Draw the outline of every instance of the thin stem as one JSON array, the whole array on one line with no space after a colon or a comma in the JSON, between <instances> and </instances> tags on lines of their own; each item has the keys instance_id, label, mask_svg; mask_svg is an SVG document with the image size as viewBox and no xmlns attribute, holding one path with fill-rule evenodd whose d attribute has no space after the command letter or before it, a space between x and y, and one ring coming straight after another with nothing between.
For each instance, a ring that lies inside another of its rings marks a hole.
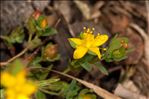
<instances>
[{"instance_id":1,"label":"thin stem","mask_svg":"<svg viewBox=\"0 0 149 99\"><path fill-rule=\"evenodd\" d=\"M29 44L30 43L32 38L32 34L30 34L29 37L28 42L28 46L26 48L16 55L5 62L0 62L0 66L3 66L8 64L14 60L22 55L27 51L28 51L29 47L30 47Z\"/></svg>"},{"instance_id":2,"label":"thin stem","mask_svg":"<svg viewBox=\"0 0 149 99\"><path fill-rule=\"evenodd\" d=\"M8 60L9 61L4 62L0 62L0 66L3 66L8 64L14 60L22 55L27 51L29 47L26 47L26 48L15 56Z\"/></svg>"},{"instance_id":3,"label":"thin stem","mask_svg":"<svg viewBox=\"0 0 149 99\"><path fill-rule=\"evenodd\" d=\"M28 43L31 41L33 34L29 34Z\"/></svg>"}]
</instances>

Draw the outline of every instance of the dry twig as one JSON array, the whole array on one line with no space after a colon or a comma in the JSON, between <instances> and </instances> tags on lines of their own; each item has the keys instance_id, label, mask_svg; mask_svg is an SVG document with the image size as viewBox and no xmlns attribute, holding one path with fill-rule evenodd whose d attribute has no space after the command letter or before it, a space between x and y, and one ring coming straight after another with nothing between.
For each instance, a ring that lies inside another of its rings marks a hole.
<instances>
[{"instance_id":1,"label":"dry twig","mask_svg":"<svg viewBox=\"0 0 149 99\"><path fill-rule=\"evenodd\" d=\"M74 77L70 75L59 72L60 71L51 70L52 72L65 76L75 80L82 84L91 89L98 95L104 98L105 99L121 99L121 98L103 89L98 86L97 86L93 84L80 79Z\"/></svg>"}]
</instances>

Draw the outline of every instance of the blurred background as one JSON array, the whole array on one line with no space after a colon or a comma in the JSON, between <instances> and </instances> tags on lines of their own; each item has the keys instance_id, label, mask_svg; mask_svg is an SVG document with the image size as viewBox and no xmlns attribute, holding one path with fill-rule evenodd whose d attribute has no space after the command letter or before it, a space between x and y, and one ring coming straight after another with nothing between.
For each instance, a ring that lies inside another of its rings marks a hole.
<instances>
[{"instance_id":1,"label":"blurred background","mask_svg":"<svg viewBox=\"0 0 149 99\"><path fill-rule=\"evenodd\" d=\"M69 45L67 41L67 37L75 37L81 31L84 26L89 27L94 27L96 31L94 32L107 33L112 38L117 32L121 36L125 36L129 38L129 47L133 49L133 50L129 55L127 59L119 63L115 63L107 64L107 68L110 73L108 76L103 75L95 69L90 73L85 72L78 74L74 74L80 78L93 83L102 87L109 91L110 91L126 99L148 99L149 95L149 49L148 51L149 45L149 26L148 28L149 20L149 1L147 0L104 0L19 0L1 0L0 2L1 8L0 13L0 23L1 21L0 30L1 35L5 35L11 32L12 29L19 25L24 24L32 13L36 10L40 10L44 14L48 16L49 26L55 27L59 33L54 39L60 46L60 52L63 57L61 61L60 68L65 68L61 67L68 63L67 62L68 58L72 57L72 50ZM6 60L10 57L2 49L6 47L1 43L1 47L0 52L1 56L1 60Z\"/></svg>"}]
</instances>

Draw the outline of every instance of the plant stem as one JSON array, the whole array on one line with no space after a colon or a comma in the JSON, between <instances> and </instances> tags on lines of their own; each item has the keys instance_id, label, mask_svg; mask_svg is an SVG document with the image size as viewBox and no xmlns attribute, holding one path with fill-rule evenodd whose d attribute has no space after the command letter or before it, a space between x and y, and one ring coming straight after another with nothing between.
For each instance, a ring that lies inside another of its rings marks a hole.
<instances>
[{"instance_id":1,"label":"plant stem","mask_svg":"<svg viewBox=\"0 0 149 99\"><path fill-rule=\"evenodd\" d=\"M28 40L28 46L26 48L16 55L5 62L0 62L0 66L8 65L8 64L14 60L22 55L27 51L28 51L29 47L30 47L29 44L30 43L32 38L32 34L30 34Z\"/></svg>"},{"instance_id":2,"label":"plant stem","mask_svg":"<svg viewBox=\"0 0 149 99\"><path fill-rule=\"evenodd\" d=\"M31 41L33 34L29 34L28 43L31 42Z\"/></svg>"},{"instance_id":3,"label":"plant stem","mask_svg":"<svg viewBox=\"0 0 149 99\"><path fill-rule=\"evenodd\" d=\"M10 63L11 62L25 53L28 49L28 47L26 47L26 48L15 56L8 60L9 61L4 62L0 62L0 66L6 65Z\"/></svg>"}]
</instances>

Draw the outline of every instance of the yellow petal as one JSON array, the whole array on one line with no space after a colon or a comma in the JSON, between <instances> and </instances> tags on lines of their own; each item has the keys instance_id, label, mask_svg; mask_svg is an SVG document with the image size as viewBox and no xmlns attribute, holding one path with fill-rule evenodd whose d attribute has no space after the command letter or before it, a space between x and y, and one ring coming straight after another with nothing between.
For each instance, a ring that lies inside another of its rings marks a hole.
<instances>
[{"instance_id":1,"label":"yellow petal","mask_svg":"<svg viewBox=\"0 0 149 99\"><path fill-rule=\"evenodd\" d=\"M69 38L69 40L73 42L77 45L78 45L82 44L82 40L78 38Z\"/></svg>"},{"instance_id":2,"label":"yellow petal","mask_svg":"<svg viewBox=\"0 0 149 99\"><path fill-rule=\"evenodd\" d=\"M93 46L100 46L104 44L108 39L108 35L97 35L94 42Z\"/></svg>"},{"instance_id":3,"label":"yellow petal","mask_svg":"<svg viewBox=\"0 0 149 99\"><path fill-rule=\"evenodd\" d=\"M15 99L17 94L15 93L14 89L10 88L8 90L7 88L5 94L7 98L5 99Z\"/></svg>"},{"instance_id":4,"label":"yellow petal","mask_svg":"<svg viewBox=\"0 0 149 99\"><path fill-rule=\"evenodd\" d=\"M22 71L20 71L16 76L17 84L20 84L18 85L25 83L26 79L25 77L26 75L26 71L24 70Z\"/></svg>"},{"instance_id":5,"label":"yellow petal","mask_svg":"<svg viewBox=\"0 0 149 99\"><path fill-rule=\"evenodd\" d=\"M99 59L101 59L101 55L98 47L91 47L93 48L89 48L89 52L90 51L94 53L98 56Z\"/></svg>"},{"instance_id":6,"label":"yellow petal","mask_svg":"<svg viewBox=\"0 0 149 99\"><path fill-rule=\"evenodd\" d=\"M19 96L18 94L16 99L31 99L29 97L23 94L19 94Z\"/></svg>"},{"instance_id":7,"label":"yellow petal","mask_svg":"<svg viewBox=\"0 0 149 99\"><path fill-rule=\"evenodd\" d=\"M6 87L13 87L16 82L15 78L7 72L2 72L1 77L1 84Z\"/></svg>"},{"instance_id":8,"label":"yellow petal","mask_svg":"<svg viewBox=\"0 0 149 99\"><path fill-rule=\"evenodd\" d=\"M34 86L33 83L29 82L25 83L27 84L23 84L25 85L21 87L23 88L22 92L23 94L28 96L29 95L33 94L36 90L37 89L35 84Z\"/></svg>"},{"instance_id":9,"label":"yellow petal","mask_svg":"<svg viewBox=\"0 0 149 99\"><path fill-rule=\"evenodd\" d=\"M80 59L81 58L87 53L88 49L87 48L82 46L78 46L74 52L73 56L75 60L76 59Z\"/></svg>"}]
</instances>

